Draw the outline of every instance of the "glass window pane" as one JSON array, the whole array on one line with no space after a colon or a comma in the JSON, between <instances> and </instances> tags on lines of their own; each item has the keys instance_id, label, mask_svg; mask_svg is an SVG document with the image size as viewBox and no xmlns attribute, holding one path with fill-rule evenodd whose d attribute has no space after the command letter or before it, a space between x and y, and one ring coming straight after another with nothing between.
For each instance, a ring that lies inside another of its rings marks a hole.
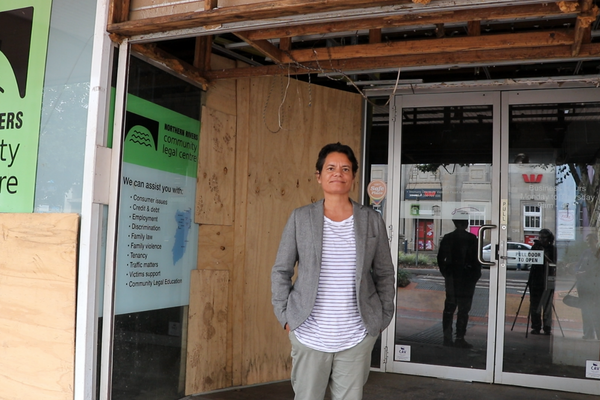
<instances>
[{"instance_id":1,"label":"glass window pane","mask_svg":"<svg viewBox=\"0 0 600 400\"><path fill-rule=\"evenodd\" d=\"M509 158L509 195L510 211L509 230L512 240L528 243L543 255L529 265L529 272L517 271L507 273L504 362L503 369L508 372L566 377L585 378L586 360L598 360L600 332L600 264L597 235L599 225L596 213L600 166L597 157L600 151L600 104L592 103L514 105L510 107ZM572 295L578 297L579 307L568 300ZM518 216L521 209L525 215Z\"/></svg>"},{"instance_id":2,"label":"glass window pane","mask_svg":"<svg viewBox=\"0 0 600 400\"><path fill-rule=\"evenodd\" d=\"M126 400L145 397L150 393L161 400L178 399L184 396L186 336L190 285L190 270L197 266L198 227L193 222L194 201L197 164L190 157L197 157L201 94L200 89L132 56L130 62L127 111L125 121L116 264L112 400ZM164 149L169 146L177 150L178 157L169 157Z\"/></svg>"},{"instance_id":3,"label":"glass window pane","mask_svg":"<svg viewBox=\"0 0 600 400\"><path fill-rule=\"evenodd\" d=\"M80 212L83 174L84 152L87 124L88 102L92 51L96 6L96 0L83 0L76 2L64 0L53 0L44 86L34 208L35 212Z\"/></svg>"},{"instance_id":4,"label":"glass window pane","mask_svg":"<svg viewBox=\"0 0 600 400\"><path fill-rule=\"evenodd\" d=\"M410 360L397 359L399 353L395 352L395 361L484 369L486 364L489 294L489 271L483 271L484 276L479 279L480 269L465 260L446 261L443 276L438 265L438 255L448 249L462 247L449 244L452 240L466 240L469 257L476 254L476 235L481 225L491 222L492 107L488 106L465 106L461 107L434 107L406 108L402 110L402 150L401 191L399 233L400 252L395 341L395 346L410 347ZM471 347L471 351L465 354L465 348Z\"/></svg>"}]
</instances>

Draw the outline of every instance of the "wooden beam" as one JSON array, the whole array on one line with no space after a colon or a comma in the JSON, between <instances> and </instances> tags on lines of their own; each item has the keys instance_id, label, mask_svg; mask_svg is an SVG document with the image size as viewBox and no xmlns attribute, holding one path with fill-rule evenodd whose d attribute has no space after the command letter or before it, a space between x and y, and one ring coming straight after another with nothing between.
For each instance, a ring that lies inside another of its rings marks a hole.
<instances>
[{"instance_id":1,"label":"wooden beam","mask_svg":"<svg viewBox=\"0 0 600 400\"><path fill-rule=\"evenodd\" d=\"M381 43L382 36L381 29L371 29L369 32L369 43L372 44L377 43Z\"/></svg>"},{"instance_id":2,"label":"wooden beam","mask_svg":"<svg viewBox=\"0 0 600 400\"><path fill-rule=\"evenodd\" d=\"M108 19L109 23L119 23L127 21L129 16L130 0L112 0L109 5L108 15Z\"/></svg>"},{"instance_id":3,"label":"wooden beam","mask_svg":"<svg viewBox=\"0 0 600 400\"><path fill-rule=\"evenodd\" d=\"M291 50L291 45L292 43L291 38L287 37L283 37L285 38L280 38L279 45L279 49L282 51L286 52L290 50Z\"/></svg>"},{"instance_id":4,"label":"wooden beam","mask_svg":"<svg viewBox=\"0 0 600 400\"><path fill-rule=\"evenodd\" d=\"M582 14L577 17L574 36L574 42L572 46L572 55L577 56L583 42L589 42L589 40L585 40L587 36L591 34L590 27L592 23L596 20L599 12L598 7L594 6L594 7Z\"/></svg>"},{"instance_id":5,"label":"wooden beam","mask_svg":"<svg viewBox=\"0 0 600 400\"><path fill-rule=\"evenodd\" d=\"M594 1L592 0L580 0L581 2L581 10L582 14L584 14L591 11L594 6ZM585 29L583 34L582 43L586 43L587 44L592 42L591 31L591 25Z\"/></svg>"},{"instance_id":6,"label":"wooden beam","mask_svg":"<svg viewBox=\"0 0 600 400\"><path fill-rule=\"evenodd\" d=\"M468 35L471 36L480 36L481 32L481 22L479 21L468 21L467 26Z\"/></svg>"},{"instance_id":7,"label":"wooden beam","mask_svg":"<svg viewBox=\"0 0 600 400\"><path fill-rule=\"evenodd\" d=\"M555 2L544 5L538 4L506 7L486 8L481 9L419 14L415 13L388 17L366 18L362 19L295 26L289 26L278 28L264 29L244 32L248 39L252 40L299 36L337 32L354 31L364 29L375 29L419 25L437 25L447 23L457 23L469 21L483 21L530 18L535 17L548 17L565 15Z\"/></svg>"},{"instance_id":8,"label":"wooden beam","mask_svg":"<svg viewBox=\"0 0 600 400\"><path fill-rule=\"evenodd\" d=\"M143 56L168 68L189 79L202 85L203 89L206 90L210 82L203 74L203 72L197 68L179 59L160 49L156 45L144 44L132 44L132 51L136 52Z\"/></svg>"},{"instance_id":9,"label":"wooden beam","mask_svg":"<svg viewBox=\"0 0 600 400\"><path fill-rule=\"evenodd\" d=\"M107 29L109 33L115 33L125 36L129 36L195 28L201 26L212 26L243 21L263 20L281 17L312 14L375 7L406 4L413 4L412 0L280 0L246 4L242 4L237 6L217 8L198 12L189 12L117 23L109 23ZM120 0L111 0L115 2Z\"/></svg>"},{"instance_id":10,"label":"wooden beam","mask_svg":"<svg viewBox=\"0 0 600 400\"><path fill-rule=\"evenodd\" d=\"M334 60L339 60L361 58L372 58L416 54L426 54L494 49L501 49L525 47L545 47L565 44L572 45L574 40L572 31L547 31L545 32L537 32L460 37L424 40L402 41L387 43L343 46L335 47L304 49L294 50L283 56L283 63L304 63L313 61L326 62Z\"/></svg>"},{"instance_id":11,"label":"wooden beam","mask_svg":"<svg viewBox=\"0 0 600 400\"><path fill-rule=\"evenodd\" d=\"M213 35L209 35L205 36L196 37L195 46L194 59L193 66L201 71L206 71L210 70L211 63L212 47Z\"/></svg>"},{"instance_id":12,"label":"wooden beam","mask_svg":"<svg viewBox=\"0 0 600 400\"><path fill-rule=\"evenodd\" d=\"M435 32L437 38L441 38L445 37L445 27L443 23L439 23L441 24L436 24Z\"/></svg>"},{"instance_id":13,"label":"wooden beam","mask_svg":"<svg viewBox=\"0 0 600 400\"><path fill-rule=\"evenodd\" d=\"M281 50L268 41L266 40L251 40L247 39L243 33L237 32L239 33L234 33L236 36L243 40L262 54L270 58L274 63L281 64L284 54Z\"/></svg>"},{"instance_id":14,"label":"wooden beam","mask_svg":"<svg viewBox=\"0 0 600 400\"><path fill-rule=\"evenodd\" d=\"M219 70L214 70L206 73L207 78L211 80L245 78L261 76L275 76L285 74L295 75L313 73L321 67L321 72L344 71L355 71L379 68L418 67L477 64L513 61L550 60L573 59L570 45L557 45L559 46L506 49L480 50L448 53L426 54L415 54L373 58L363 58L343 60L335 60L328 63L311 62L304 64L304 67L294 66L284 69L279 66L254 67ZM580 58L600 57L600 43L582 45L579 55Z\"/></svg>"},{"instance_id":15,"label":"wooden beam","mask_svg":"<svg viewBox=\"0 0 600 400\"><path fill-rule=\"evenodd\" d=\"M211 10L217 8L218 4L218 0L204 0L204 10Z\"/></svg>"}]
</instances>

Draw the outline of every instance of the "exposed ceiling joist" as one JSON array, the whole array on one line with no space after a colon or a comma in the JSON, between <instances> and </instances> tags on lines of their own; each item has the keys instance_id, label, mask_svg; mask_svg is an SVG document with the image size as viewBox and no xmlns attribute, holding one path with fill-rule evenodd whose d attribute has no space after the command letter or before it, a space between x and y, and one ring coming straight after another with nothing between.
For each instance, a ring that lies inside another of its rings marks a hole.
<instances>
[{"instance_id":1,"label":"exposed ceiling joist","mask_svg":"<svg viewBox=\"0 0 600 400\"><path fill-rule=\"evenodd\" d=\"M428 13L415 13L373 18L365 18L331 22L248 31L244 33L249 40L269 39L285 37L312 35L327 33L354 31L364 29L379 29L404 26L449 24L468 21L491 21L514 20L529 18L545 18L560 17L569 15L559 7L557 3L547 3L545 4L521 5L510 7L504 7L484 8L475 10L443 11ZM569 14L578 14L579 7ZM565 2L574 4L578 7L578 2Z\"/></svg>"},{"instance_id":2,"label":"exposed ceiling joist","mask_svg":"<svg viewBox=\"0 0 600 400\"><path fill-rule=\"evenodd\" d=\"M572 55L577 56L586 32L590 27L593 22L597 19L598 15L598 7L594 7L587 11L583 14L578 16L576 21L574 41L572 48Z\"/></svg>"},{"instance_id":3,"label":"exposed ceiling joist","mask_svg":"<svg viewBox=\"0 0 600 400\"><path fill-rule=\"evenodd\" d=\"M194 58L193 66L198 69L202 71L210 69L211 58L212 52L212 43L213 39L212 36L203 36L201 37L197 37L195 41Z\"/></svg>"},{"instance_id":4,"label":"exposed ceiling joist","mask_svg":"<svg viewBox=\"0 0 600 400\"><path fill-rule=\"evenodd\" d=\"M280 0L223 7L220 0L195 0L203 10L128 21L126 11L131 0L110 0L113 5L108 31L116 37L130 37L129 43L157 42L153 45L134 47L134 51L205 86L214 80L288 74L293 75L312 75L312 81L337 87L335 83L327 83L326 75L346 76L345 81L360 80L383 81L395 77L401 69L406 79L422 79L426 82L442 82L449 78L456 80L484 77L490 79L533 77L539 68L546 75L592 74L600 70L599 15L598 7L600 0L543 1L539 0L481 0ZM244 62L226 70L210 70L211 48L213 53ZM167 0L155 0L161 4Z\"/></svg>"},{"instance_id":5,"label":"exposed ceiling joist","mask_svg":"<svg viewBox=\"0 0 600 400\"><path fill-rule=\"evenodd\" d=\"M147 60L153 63L158 64L164 67L168 70L173 71L179 74L190 81L199 85L205 90L206 90L210 82L202 74L201 70L175 57L153 45L134 44L131 49Z\"/></svg>"},{"instance_id":6,"label":"exposed ceiling joist","mask_svg":"<svg viewBox=\"0 0 600 400\"><path fill-rule=\"evenodd\" d=\"M411 16L420 24L419 18L447 13L453 13L463 10L474 10L485 13L485 9L495 9L489 17L490 20L495 12L500 19L504 9L516 8L515 1L507 0L487 0L476 2L465 0L434 0L427 5L417 4L418 0L281 0L255 3L174 14L128 21L123 19L123 11L109 14L108 32L118 35L128 37L173 31L183 31L200 27L217 27L227 24L234 24L243 21L244 25L253 21L269 21L266 25L275 24L279 18L285 27L311 24L305 20L308 15L327 24L346 20L359 21L372 14L388 16L402 15ZM521 5L547 5L549 14L555 13L556 4L569 6L559 6L559 8L576 13L579 6L577 1L566 1L520 0ZM111 0L111 4L118 4L129 0ZM525 18L528 11L524 11L524 16L514 18ZM111 9L120 10L122 7L111 7Z\"/></svg>"},{"instance_id":7,"label":"exposed ceiling joist","mask_svg":"<svg viewBox=\"0 0 600 400\"><path fill-rule=\"evenodd\" d=\"M251 46L268 57L276 63L281 64L284 57L284 53L278 48L266 40L251 40L247 38L243 33L235 33L236 36L243 40Z\"/></svg>"},{"instance_id":8,"label":"exposed ceiling joist","mask_svg":"<svg viewBox=\"0 0 600 400\"><path fill-rule=\"evenodd\" d=\"M301 14L308 14L330 12L353 9L408 4L413 4L413 0L289 0L285 1L264 2L209 9L197 12L189 12L131 21L120 21L114 18L108 25L109 32L124 36L130 36L203 26L211 26L245 20L264 20Z\"/></svg>"},{"instance_id":9,"label":"exposed ceiling joist","mask_svg":"<svg viewBox=\"0 0 600 400\"><path fill-rule=\"evenodd\" d=\"M326 63L310 62L306 63L301 66L290 66L286 69L279 66L269 66L246 68L213 70L205 74L209 80L223 79L244 78L256 76L269 76L285 74L297 75L313 72L336 72L365 70L374 68L425 67L447 66L449 68L457 66L467 66L471 64L479 65L486 63L492 64L497 62L520 63L524 61L534 62L536 60L572 60L571 45L561 45L548 47L495 50L483 50L422 55L404 55L375 58L363 58L331 61ZM587 57L594 58L600 57L600 44L582 44L579 57L583 58Z\"/></svg>"},{"instance_id":10,"label":"exposed ceiling joist","mask_svg":"<svg viewBox=\"0 0 600 400\"><path fill-rule=\"evenodd\" d=\"M304 63L312 61L335 61L360 58L377 58L390 56L445 53L480 50L494 50L524 47L544 47L560 45L572 45L574 41L572 30L568 31L537 32L478 36L471 36L456 38L445 38L425 40L399 41L395 42L320 48L294 50L283 56L282 63Z\"/></svg>"}]
</instances>

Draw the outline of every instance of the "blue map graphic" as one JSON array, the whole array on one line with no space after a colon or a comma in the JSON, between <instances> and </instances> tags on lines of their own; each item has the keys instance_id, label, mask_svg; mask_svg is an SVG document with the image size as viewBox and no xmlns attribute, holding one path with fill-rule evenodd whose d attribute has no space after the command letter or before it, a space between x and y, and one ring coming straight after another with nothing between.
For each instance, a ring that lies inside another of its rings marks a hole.
<instances>
[{"instance_id":1,"label":"blue map graphic","mask_svg":"<svg viewBox=\"0 0 600 400\"><path fill-rule=\"evenodd\" d=\"M177 229L175 233L175 239L174 244L172 249L173 257L173 265L175 265L183 256L186 250L188 240L187 240L191 225L192 221L191 213L191 209L184 211L177 210L175 214L175 218L177 222Z\"/></svg>"}]
</instances>

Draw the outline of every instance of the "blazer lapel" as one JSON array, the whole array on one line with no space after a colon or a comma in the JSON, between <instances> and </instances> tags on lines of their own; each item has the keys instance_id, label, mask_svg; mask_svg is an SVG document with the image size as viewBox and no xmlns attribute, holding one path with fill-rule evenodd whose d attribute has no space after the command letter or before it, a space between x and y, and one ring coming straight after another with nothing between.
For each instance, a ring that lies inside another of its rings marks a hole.
<instances>
[{"instance_id":1,"label":"blazer lapel","mask_svg":"<svg viewBox=\"0 0 600 400\"><path fill-rule=\"evenodd\" d=\"M324 215L324 210L323 208L324 200L320 200L312 204L313 206L310 211L310 215L311 231L314 236L313 245L314 243L314 249L317 261L317 267L320 269L322 257L322 250Z\"/></svg>"},{"instance_id":2,"label":"blazer lapel","mask_svg":"<svg viewBox=\"0 0 600 400\"><path fill-rule=\"evenodd\" d=\"M356 253L356 259L357 277L362 275L362 270L364 266L365 251L368 221L368 213L363 210L363 206L353 201L353 207L355 231Z\"/></svg>"}]
</instances>

